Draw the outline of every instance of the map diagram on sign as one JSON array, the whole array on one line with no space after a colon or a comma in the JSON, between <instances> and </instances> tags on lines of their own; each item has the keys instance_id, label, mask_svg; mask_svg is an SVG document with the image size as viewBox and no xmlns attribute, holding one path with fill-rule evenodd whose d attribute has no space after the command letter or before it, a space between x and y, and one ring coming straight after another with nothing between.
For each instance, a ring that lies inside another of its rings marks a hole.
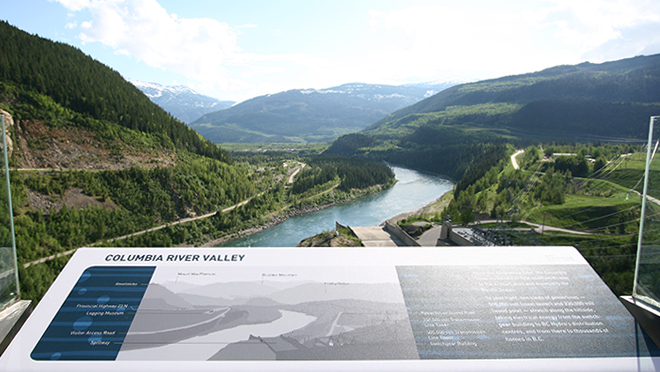
<instances>
[{"instance_id":1,"label":"map diagram on sign","mask_svg":"<svg viewBox=\"0 0 660 372\"><path fill-rule=\"evenodd\" d=\"M116 360L347 360L418 359L419 356L395 268L369 267L280 267L194 268L158 267L151 280L124 340Z\"/></svg>"}]
</instances>

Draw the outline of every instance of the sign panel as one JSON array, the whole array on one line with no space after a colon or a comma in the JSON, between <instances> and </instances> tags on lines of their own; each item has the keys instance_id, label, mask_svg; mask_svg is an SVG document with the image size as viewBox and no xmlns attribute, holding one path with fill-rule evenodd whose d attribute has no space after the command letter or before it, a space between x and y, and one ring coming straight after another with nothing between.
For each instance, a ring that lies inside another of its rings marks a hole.
<instances>
[{"instance_id":1,"label":"sign panel","mask_svg":"<svg viewBox=\"0 0 660 372\"><path fill-rule=\"evenodd\" d=\"M380 249L330 248L90 248L78 250L0 360L0 370L56 371L137 369L152 368L159 370L306 370L437 370L441 368L468 370L613 370L660 370L660 351L643 333L635 321L576 250L570 247L464 247L456 248L388 248Z\"/></svg>"}]
</instances>

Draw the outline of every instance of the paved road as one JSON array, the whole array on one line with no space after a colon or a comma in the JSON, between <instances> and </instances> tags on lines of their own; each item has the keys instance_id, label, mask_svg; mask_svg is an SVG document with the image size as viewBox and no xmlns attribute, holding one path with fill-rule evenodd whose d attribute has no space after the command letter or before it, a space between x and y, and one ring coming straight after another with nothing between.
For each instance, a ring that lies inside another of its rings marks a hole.
<instances>
[{"instance_id":1,"label":"paved road","mask_svg":"<svg viewBox=\"0 0 660 372\"><path fill-rule=\"evenodd\" d=\"M189 222L213 216L218 213L224 213L246 204L253 198L251 197L241 202L226 208L218 212L214 212L199 216L186 218L176 221L133 233L126 235L106 240L103 242L112 242L125 239L132 237L159 230L167 227ZM70 250L46 257L24 264L25 268L35 264L42 263L52 260L56 258L73 254L78 248L75 248ZM88 245L91 247L96 246L102 242L98 242ZM256 195L258 196L264 194L262 193Z\"/></svg>"},{"instance_id":2,"label":"paved road","mask_svg":"<svg viewBox=\"0 0 660 372\"><path fill-rule=\"evenodd\" d=\"M433 246L437 246L438 240L439 240L442 228L442 225L437 225L424 232L416 241L423 247Z\"/></svg>"},{"instance_id":3,"label":"paved road","mask_svg":"<svg viewBox=\"0 0 660 372\"><path fill-rule=\"evenodd\" d=\"M516 157L521 154L525 152L525 150L519 150L511 156L511 161L514 168L514 169L519 170L520 168L520 166L518 165Z\"/></svg>"},{"instance_id":4,"label":"paved road","mask_svg":"<svg viewBox=\"0 0 660 372\"><path fill-rule=\"evenodd\" d=\"M177 221L165 224L148 229L140 231L126 235L114 238L104 241L106 242L111 242L128 238L159 230L167 227L189 222L210 217L215 215L218 213L224 213L246 204L253 198L251 197L239 203L226 208L218 212L214 212L199 216L181 219ZM256 195L257 196L263 195L265 193L263 192ZM97 245L99 243L96 243L89 246Z\"/></svg>"}]
</instances>

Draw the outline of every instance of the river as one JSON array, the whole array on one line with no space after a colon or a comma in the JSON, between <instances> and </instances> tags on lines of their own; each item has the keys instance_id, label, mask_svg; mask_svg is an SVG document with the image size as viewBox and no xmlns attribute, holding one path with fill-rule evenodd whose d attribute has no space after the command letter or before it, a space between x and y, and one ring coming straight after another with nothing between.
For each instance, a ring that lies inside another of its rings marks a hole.
<instances>
[{"instance_id":1,"label":"river","mask_svg":"<svg viewBox=\"0 0 660 372\"><path fill-rule=\"evenodd\" d=\"M357 226L374 226L401 213L413 211L428 204L452 189L454 183L445 178L400 167L391 166L398 182L391 188L380 193L359 199L349 203L331 207L309 214L293 217L280 224L244 238L226 242L221 246L232 247L295 247L301 240L325 231L335 230L335 220L344 225Z\"/></svg>"}]
</instances>

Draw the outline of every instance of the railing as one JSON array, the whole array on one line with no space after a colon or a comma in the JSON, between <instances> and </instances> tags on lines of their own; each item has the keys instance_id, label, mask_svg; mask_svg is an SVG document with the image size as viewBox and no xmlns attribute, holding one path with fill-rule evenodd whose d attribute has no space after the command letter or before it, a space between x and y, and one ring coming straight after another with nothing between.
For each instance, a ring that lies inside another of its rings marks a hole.
<instances>
[{"instance_id":1,"label":"railing","mask_svg":"<svg viewBox=\"0 0 660 372\"><path fill-rule=\"evenodd\" d=\"M640 228L634 278L633 298L643 302L660 311L660 201L658 197L660 190L660 158L655 157L660 143L660 125L654 125L659 117L653 116L650 120L643 190L642 209L640 221Z\"/></svg>"}]
</instances>

